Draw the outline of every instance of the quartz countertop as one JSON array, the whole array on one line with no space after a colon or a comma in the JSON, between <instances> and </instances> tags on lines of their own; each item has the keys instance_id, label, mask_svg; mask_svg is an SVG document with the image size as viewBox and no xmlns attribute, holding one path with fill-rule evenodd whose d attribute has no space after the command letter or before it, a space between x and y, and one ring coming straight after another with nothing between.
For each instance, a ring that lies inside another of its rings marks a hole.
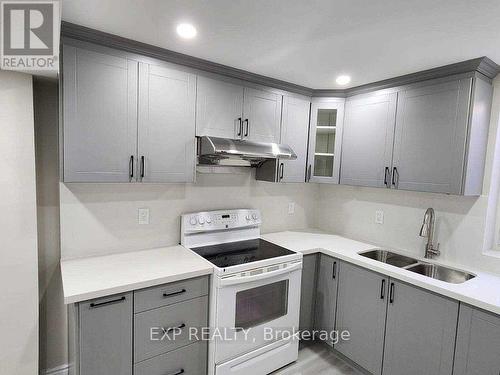
<instances>
[{"instance_id":1,"label":"quartz countertop","mask_svg":"<svg viewBox=\"0 0 500 375\"><path fill-rule=\"evenodd\" d=\"M65 304L73 303L123 292L210 274L213 272L213 265L193 252L181 246L168 247L102 256L79 258L61 261L61 269Z\"/></svg>"},{"instance_id":2,"label":"quartz countertop","mask_svg":"<svg viewBox=\"0 0 500 375\"><path fill-rule=\"evenodd\" d=\"M411 253L395 250L395 252L427 262L441 264L456 269L472 272L477 277L460 284L453 284L430 278L413 272L364 257L358 254L360 252L381 247L371 244L357 241L331 234L303 231L286 231L262 235L261 238L293 251L301 252L305 255L315 253L322 253L394 278L457 300L500 315L500 276L493 274L470 269L468 267L444 262L420 258Z\"/></svg>"}]
</instances>

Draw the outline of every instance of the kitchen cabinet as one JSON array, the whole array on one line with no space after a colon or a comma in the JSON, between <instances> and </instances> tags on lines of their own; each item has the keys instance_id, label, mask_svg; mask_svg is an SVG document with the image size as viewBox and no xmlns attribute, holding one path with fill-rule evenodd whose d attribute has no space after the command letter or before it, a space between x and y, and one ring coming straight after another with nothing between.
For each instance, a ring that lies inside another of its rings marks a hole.
<instances>
[{"instance_id":1,"label":"kitchen cabinet","mask_svg":"<svg viewBox=\"0 0 500 375\"><path fill-rule=\"evenodd\" d=\"M323 331L329 335L326 341L327 345L333 346L333 338L330 334L335 329L335 317L337 302L337 293L339 273L340 262L335 258L322 254L319 257L317 284L316 292L317 291L315 307L315 329Z\"/></svg>"},{"instance_id":2,"label":"kitchen cabinet","mask_svg":"<svg viewBox=\"0 0 500 375\"><path fill-rule=\"evenodd\" d=\"M236 139L240 139L242 135L242 126L243 94L244 90L242 86L217 79L208 78L203 76L198 76L197 85L196 116L196 136L205 136L205 135L224 138Z\"/></svg>"},{"instance_id":3,"label":"kitchen cabinet","mask_svg":"<svg viewBox=\"0 0 500 375\"><path fill-rule=\"evenodd\" d=\"M398 105L394 146L393 169L393 186L397 189L456 194L461 194L464 175L464 165L467 165L467 137L469 118L471 94L473 78L470 77L451 81L430 83L422 87L410 88L398 93ZM478 165L473 168L485 168Z\"/></svg>"},{"instance_id":4,"label":"kitchen cabinet","mask_svg":"<svg viewBox=\"0 0 500 375\"><path fill-rule=\"evenodd\" d=\"M137 137L137 100L138 62L126 58L65 45L63 49L63 130L62 135L63 151L62 155L63 163L62 179L67 182L128 182L132 173L132 158L136 157Z\"/></svg>"},{"instance_id":5,"label":"kitchen cabinet","mask_svg":"<svg viewBox=\"0 0 500 375\"><path fill-rule=\"evenodd\" d=\"M340 161L342 142L344 111L344 99L340 98L320 98L313 100L311 107L308 168L307 175L307 180L311 182L330 183L339 183Z\"/></svg>"},{"instance_id":6,"label":"kitchen cabinet","mask_svg":"<svg viewBox=\"0 0 500 375\"><path fill-rule=\"evenodd\" d=\"M351 97L347 99L342 152L340 184L344 184L462 195L481 195L492 94L492 85L477 74L470 73L416 83L411 85Z\"/></svg>"},{"instance_id":7,"label":"kitchen cabinet","mask_svg":"<svg viewBox=\"0 0 500 375\"><path fill-rule=\"evenodd\" d=\"M457 338L453 375L496 375L500 374L500 316L492 314L461 303L459 314Z\"/></svg>"},{"instance_id":8,"label":"kitchen cabinet","mask_svg":"<svg viewBox=\"0 0 500 375\"><path fill-rule=\"evenodd\" d=\"M452 375L454 347L458 314L458 302L401 282L390 279L389 298L385 336L385 345L383 365L383 375L399 375L404 367L404 373L408 375Z\"/></svg>"},{"instance_id":9,"label":"kitchen cabinet","mask_svg":"<svg viewBox=\"0 0 500 375\"><path fill-rule=\"evenodd\" d=\"M291 96L283 96L283 103L281 133L281 138L280 143L290 146L297 156L296 160L282 160L278 159L265 161L256 171L256 179L260 180L273 182L296 183L305 182L308 141L310 106L310 100Z\"/></svg>"},{"instance_id":10,"label":"kitchen cabinet","mask_svg":"<svg viewBox=\"0 0 500 375\"><path fill-rule=\"evenodd\" d=\"M78 307L79 319L79 375L93 375L97 374L118 375L132 375L132 293L125 293L80 303Z\"/></svg>"},{"instance_id":11,"label":"kitchen cabinet","mask_svg":"<svg viewBox=\"0 0 500 375\"><path fill-rule=\"evenodd\" d=\"M195 121L196 75L174 69L166 64L155 65L140 63L139 68L139 102L138 125L138 151L137 174L140 182L193 182L195 165Z\"/></svg>"},{"instance_id":12,"label":"kitchen cabinet","mask_svg":"<svg viewBox=\"0 0 500 375\"><path fill-rule=\"evenodd\" d=\"M390 187L390 178L396 110L397 93L392 93L374 92L374 93L349 97L346 102L346 111L342 145L342 160L340 184L376 187Z\"/></svg>"},{"instance_id":13,"label":"kitchen cabinet","mask_svg":"<svg viewBox=\"0 0 500 375\"><path fill-rule=\"evenodd\" d=\"M279 143L280 139L281 108L282 104L282 96L273 92L245 87L244 92L244 101L242 127L242 139L258 142L266 142Z\"/></svg>"},{"instance_id":14,"label":"kitchen cabinet","mask_svg":"<svg viewBox=\"0 0 500 375\"><path fill-rule=\"evenodd\" d=\"M314 310L316 290L316 281L317 253L303 256L303 263L301 283L300 315L299 326L299 330L305 330L312 331L314 322Z\"/></svg>"},{"instance_id":15,"label":"kitchen cabinet","mask_svg":"<svg viewBox=\"0 0 500 375\"><path fill-rule=\"evenodd\" d=\"M63 122L62 126L63 142L62 159L63 171L62 178L64 182L190 182L194 181L195 156L195 120L196 76L173 65L150 59L148 63L140 62L141 57L102 47L93 46L79 47L65 45L63 51Z\"/></svg>"},{"instance_id":16,"label":"kitchen cabinet","mask_svg":"<svg viewBox=\"0 0 500 375\"><path fill-rule=\"evenodd\" d=\"M336 320L336 330L340 332L346 329L350 334L349 340L341 340L335 345L335 349L373 374L381 375L384 344L384 334L388 293L388 277L347 263L342 262L339 277Z\"/></svg>"}]
</instances>

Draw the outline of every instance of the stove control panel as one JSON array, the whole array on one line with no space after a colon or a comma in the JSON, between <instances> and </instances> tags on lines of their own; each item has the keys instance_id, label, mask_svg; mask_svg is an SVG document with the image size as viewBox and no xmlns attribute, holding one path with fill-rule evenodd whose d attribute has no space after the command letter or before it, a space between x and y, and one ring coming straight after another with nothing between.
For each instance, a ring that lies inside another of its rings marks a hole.
<instances>
[{"instance_id":1,"label":"stove control panel","mask_svg":"<svg viewBox=\"0 0 500 375\"><path fill-rule=\"evenodd\" d=\"M181 216L181 229L183 233L191 232L210 231L216 231L241 228L252 226L260 226L261 222L260 210L250 209L239 209L237 210L226 210L210 211L186 214Z\"/></svg>"}]
</instances>

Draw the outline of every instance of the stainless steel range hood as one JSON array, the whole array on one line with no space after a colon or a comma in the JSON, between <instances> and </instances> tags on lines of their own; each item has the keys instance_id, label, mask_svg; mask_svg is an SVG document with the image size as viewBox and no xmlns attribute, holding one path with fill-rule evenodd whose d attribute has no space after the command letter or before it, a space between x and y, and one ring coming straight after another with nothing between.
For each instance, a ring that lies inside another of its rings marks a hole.
<instances>
[{"instance_id":1,"label":"stainless steel range hood","mask_svg":"<svg viewBox=\"0 0 500 375\"><path fill-rule=\"evenodd\" d=\"M204 136L199 139L199 164L227 166L253 166L257 167L267 160L276 159L295 159L298 157L289 146L284 144L257 142L242 140L235 140L208 136Z\"/></svg>"}]
</instances>

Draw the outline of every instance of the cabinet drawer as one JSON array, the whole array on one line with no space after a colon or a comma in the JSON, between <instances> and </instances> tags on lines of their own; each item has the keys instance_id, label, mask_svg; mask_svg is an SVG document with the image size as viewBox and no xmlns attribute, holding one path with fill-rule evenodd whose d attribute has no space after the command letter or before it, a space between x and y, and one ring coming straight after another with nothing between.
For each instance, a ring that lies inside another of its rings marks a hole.
<instances>
[{"instance_id":1,"label":"cabinet drawer","mask_svg":"<svg viewBox=\"0 0 500 375\"><path fill-rule=\"evenodd\" d=\"M173 350L197 340L196 336L190 339L189 332L192 327L197 328L206 327L207 323L208 307L208 296L204 296L198 298L159 308L135 314L134 319L134 358L136 363L163 353ZM169 335L163 335L169 330Z\"/></svg>"},{"instance_id":2,"label":"cabinet drawer","mask_svg":"<svg viewBox=\"0 0 500 375\"><path fill-rule=\"evenodd\" d=\"M178 374L193 375L205 375L207 372L207 341L201 341L178 349L165 354L160 355L137 364L134 367L134 375L174 375Z\"/></svg>"},{"instance_id":3,"label":"cabinet drawer","mask_svg":"<svg viewBox=\"0 0 500 375\"><path fill-rule=\"evenodd\" d=\"M134 292L134 311L135 313L173 304L190 299L202 296L208 294L208 277L201 277L162 285L140 290Z\"/></svg>"}]
</instances>

